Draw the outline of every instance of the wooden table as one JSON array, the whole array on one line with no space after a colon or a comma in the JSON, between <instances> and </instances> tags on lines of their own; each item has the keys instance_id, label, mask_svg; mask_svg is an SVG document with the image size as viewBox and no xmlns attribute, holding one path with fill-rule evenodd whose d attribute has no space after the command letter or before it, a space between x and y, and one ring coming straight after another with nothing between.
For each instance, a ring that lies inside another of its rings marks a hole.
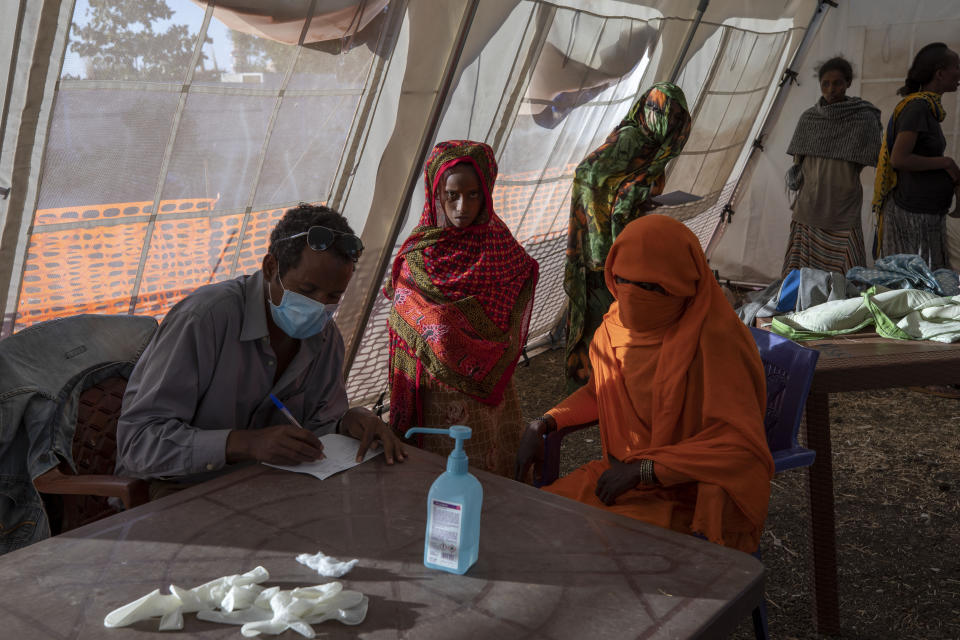
<instances>
[{"instance_id":1,"label":"wooden table","mask_svg":"<svg viewBox=\"0 0 960 640\"><path fill-rule=\"evenodd\" d=\"M103 618L112 609L172 583L185 588L262 565L271 573L270 583L286 589L329 581L294 561L295 554L321 551L341 559L360 558L359 566L342 579L346 586L370 596L369 616L358 628L327 622L314 628L335 637L398 638L721 638L746 618L762 597L763 566L749 555L606 512L485 473L476 473L484 488L480 559L464 577L430 570L422 565L427 490L446 463L441 457L415 450L405 464L390 468L379 458L325 480L257 465L0 557L0 615L4 619L3 638L240 638L239 628L204 622L186 613L183 632L158 632L156 618L125 629L104 629ZM301 637L289 630L283 637Z\"/></svg>"},{"instance_id":2,"label":"wooden table","mask_svg":"<svg viewBox=\"0 0 960 640\"><path fill-rule=\"evenodd\" d=\"M838 595L832 455L828 395L835 392L856 391L908 386L917 386L960 382L960 344L949 345L924 341L900 341L871 335L853 335L801 343L819 351L820 355L806 407L807 446L816 452L816 460L809 473L811 532L814 566L815 614L818 632L837 636L840 631Z\"/></svg>"}]
</instances>

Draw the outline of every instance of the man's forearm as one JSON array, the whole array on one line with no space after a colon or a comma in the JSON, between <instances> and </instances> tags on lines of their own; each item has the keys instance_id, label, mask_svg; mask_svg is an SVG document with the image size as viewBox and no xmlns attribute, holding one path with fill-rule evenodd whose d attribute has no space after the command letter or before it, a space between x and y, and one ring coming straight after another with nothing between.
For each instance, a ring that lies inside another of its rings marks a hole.
<instances>
[{"instance_id":1,"label":"man's forearm","mask_svg":"<svg viewBox=\"0 0 960 640\"><path fill-rule=\"evenodd\" d=\"M117 432L117 474L145 478L186 476L222 468L225 463L226 444L232 432L228 430L207 430L198 428L176 419L165 419L154 418L141 423L127 415L121 417Z\"/></svg>"},{"instance_id":2,"label":"man's forearm","mask_svg":"<svg viewBox=\"0 0 960 640\"><path fill-rule=\"evenodd\" d=\"M252 459L249 443L249 436L252 432L248 430L232 430L227 437L225 451L225 460L227 464L232 464Z\"/></svg>"}]
</instances>

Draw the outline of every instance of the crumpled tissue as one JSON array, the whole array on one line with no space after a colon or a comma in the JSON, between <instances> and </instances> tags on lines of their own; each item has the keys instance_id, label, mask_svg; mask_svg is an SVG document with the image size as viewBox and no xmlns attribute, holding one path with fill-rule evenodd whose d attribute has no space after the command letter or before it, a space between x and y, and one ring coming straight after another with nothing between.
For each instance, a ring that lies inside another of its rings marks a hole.
<instances>
[{"instance_id":1,"label":"crumpled tissue","mask_svg":"<svg viewBox=\"0 0 960 640\"><path fill-rule=\"evenodd\" d=\"M270 578L266 568L258 567L248 573L222 577L188 590L172 585L168 596L155 590L139 599L109 613L104 620L104 626L111 628L127 626L148 618L161 617L159 630L178 630L183 628L183 613L196 612L198 620L240 625L243 637L253 637L263 634L279 634L291 629L308 638L315 638L312 625L332 618L350 626L360 624L366 617L369 599L360 592L347 590L338 582L283 591L277 586L266 588L259 585Z\"/></svg>"},{"instance_id":2,"label":"crumpled tissue","mask_svg":"<svg viewBox=\"0 0 960 640\"><path fill-rule=\"evenodd\" d=\"M307 554L300 554L296 556L296 561L317 571L320 576L338 578L343 576L354 568L358 562L357 558L346 562L339 561L332 557L319 552L313 555Z\"/></svg>"}]
</instances>

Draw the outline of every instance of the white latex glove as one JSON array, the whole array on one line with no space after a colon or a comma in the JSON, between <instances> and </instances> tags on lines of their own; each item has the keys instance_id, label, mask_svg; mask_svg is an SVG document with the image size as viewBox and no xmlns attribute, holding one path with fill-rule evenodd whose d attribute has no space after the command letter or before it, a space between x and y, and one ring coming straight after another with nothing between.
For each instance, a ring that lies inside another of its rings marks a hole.
<instances>
[{"instance_id":1,"label":"white latex glove","mask_svg":"<svg viewBox=\"0 0 960 640\"><path fill-rule=\"evenodd\" d=\"M317 571L320 576L338 578L344 576L358 564L358 560L354 559L346 562L339 561L332 557L319 552L313 555L305 554L300 554L295 557L297 561Z\"/></svg>"},{"instance_id":2,"label":"white latex glove","mask_svg":"<svg viewBox=\"0 0 960 640\"><path fill-rule=\"evenodd\" d=\"M181 600L175 595L160 595L159 588L142 597L107 614L104 620L104 626L110 628L124 627L149 618L167 615L177 610L181 605Z\"/></svg>"}]
</instances>

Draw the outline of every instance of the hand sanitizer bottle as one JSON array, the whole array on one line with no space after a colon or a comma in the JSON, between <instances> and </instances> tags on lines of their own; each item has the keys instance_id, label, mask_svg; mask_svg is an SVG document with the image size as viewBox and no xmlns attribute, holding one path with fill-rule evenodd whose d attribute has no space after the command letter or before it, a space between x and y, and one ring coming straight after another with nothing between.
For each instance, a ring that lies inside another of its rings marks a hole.
<instances>
[{"instance_id":1,"label":"hand sanitizer bottle","mask_svg":"<svg viewBox=\"0 0 960 640\"><path fill-rule=\"evenodd\" d=\"M414 433L445 434L455 439L455 448L448 457L446 471L435 480L428 493L426 534L424 548L424 566L462 575L477 561L478 555L482 494L481 484L468 470L468 460L463 448L463 440L471 438L472 430L467 426L453 425L447 429L411 428L404 434L408 438Z\"/></svg>"}]
</instances>

